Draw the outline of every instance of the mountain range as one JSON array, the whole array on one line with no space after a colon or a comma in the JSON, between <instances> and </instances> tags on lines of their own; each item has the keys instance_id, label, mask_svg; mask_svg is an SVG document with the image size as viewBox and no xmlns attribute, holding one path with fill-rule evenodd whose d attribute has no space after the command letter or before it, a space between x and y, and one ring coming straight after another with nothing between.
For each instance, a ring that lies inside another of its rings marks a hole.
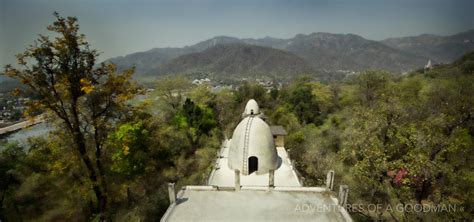
<instances>
[{"instance_id":1,"label":"mountain range","mask_svg":"<svg viewBox=\"0 0 474 222\"><path fill-rule=\"evenodd\" d=\"M327 73L348 72L355 72L370 69L380 69L398 73L404 73L424 66L429 59L434 63L450 63L465 53L474 49L474 30L464 32L450 36L425 35L397 38L391 38L380 41L369 40L357 35L351 34L311 33L307 35L299 34L289 39L283 39L268 37L257 39L246 38L242 39L224 36L220 36L200 42L194 45L177 48L156 48L143 52L139 52L120 57L112 58L105 61L115 63L119 69L126 69L135 65L137 76L160 76L174 74L195 74L225 77L271 76L284 79L301 74L313 74L324 79L328 77Z\"/></svg>"},{"instance_id":2,"label":"mountain range","mask_svg":"<svg viewBox=\"0 0 474 222\"><path fill-rule=\"evenodd\" d=\"M381 42L391 47L404 51L423 56L431 59L440 63L449 63L454 61L467 52L474 50L474 30L468 31L445 37L435 35L425 34L413 37L393 38L386 39Z\"/></svg>"}]
</instances>

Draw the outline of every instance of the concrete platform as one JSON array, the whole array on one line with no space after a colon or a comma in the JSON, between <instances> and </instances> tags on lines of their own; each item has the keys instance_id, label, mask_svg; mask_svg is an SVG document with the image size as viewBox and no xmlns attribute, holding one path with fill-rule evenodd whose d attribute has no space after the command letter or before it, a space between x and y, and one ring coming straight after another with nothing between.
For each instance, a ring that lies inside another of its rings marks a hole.
<instances>
[{"instance_id":1,"label":"concrete platform","mask_svg":"<svg viewBox=\"0 0 474 222\"><path fill-rule=\"evenodd\" d=\"M284 141L281 137L279 142L275 143L275 135L286 134L286 132L272 132L267 123L260 119L259 107L255 100L250 100L247 104L242 120L236 128L231 140L225 140L215 160L213 169L208 177L207 186L185 186L176 195L174 183L168 183L169 200L171 204L160 221L263 221L330 221L352 221L348 213L341 205L346 203L349 190L347 186L341 186L339 196L341 203L335 198L335 194L331 191L335 172L328 173L327 186L323 187L304 187L300 180L284 147ZM271 176L272 186L269 186ZM232 168L228 167L230 162ZM275 148L276 144L280 145Z\"/></svg>"},{"instance_id":2,"label":"concrete platform","mask_svg":"<svg viewBox=\"0 0 474 222\"><path fill-rule=\"evenodd\" d=\"M208 181L208 185L212 185L222 187L234 187L234 173L228 166L228 156L230 140L227 140L223 145L220 152L221 157L217 161L213 171L212 171ZM279 168L275 171L275 175L274 186L279 187L301 187L302 185L299 180L292 166L291 161L288 157L288 155L284 147L277 147L277 152L279 159ZM269 186L269 174L264 174L258 175L255 173L251 173L253 174L247 176L241 175L240 181L242 186Z\"/></svg>"},{"instance_id":3,"label":"concrete platform","mask_svg":"<svg viewBox=\"0 0 474 222\"><path fill-rule=\"evenodd\" d=\"M240 191L226 190L218 190L215 188L205 187L186 187L178 193L177 203L171 205L165 215L163 216L162 221L351 221L351 219L345 210L337 204L337 200L331 196L330 192L323 188L294 188L286 189L282 188L271 190L267 188L244 188Z\"/></svg>"}]
</instances>

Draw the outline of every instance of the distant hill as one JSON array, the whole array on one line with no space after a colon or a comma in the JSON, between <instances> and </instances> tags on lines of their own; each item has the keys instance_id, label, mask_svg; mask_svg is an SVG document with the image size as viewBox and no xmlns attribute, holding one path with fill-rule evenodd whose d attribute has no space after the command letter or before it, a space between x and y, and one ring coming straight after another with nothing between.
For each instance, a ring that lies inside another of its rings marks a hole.
<instances>
[{"instance_id":1,"label":"distant hill","mask_svg":"<svg viewBox=\"0 0 474 222\"><path fill-rule=\"evenodd\" d=\"M272 47L280 48L294 53L309 61L316 69L333 70L346 70L359 71L369 69L382 69L391 71L397 73L402 73L419 67L426 63L426 58L389 47L376 41L368 40L356 35L348 34L313 33L308 35L298 35L291 39L279 43Z\"/></svg>"},{"instance_id":2,"label":"distant hill","mask_svg":"<svg viewBox=\"0 0 474 222\"><path fill-rule=\"evenodd\" d=\"M191 53L196 51L189 48L155 48L144 52L140 52L129 54L129 55L112 58L105 61L116 64L118 69L122 70L130 68L134 65L136 68L135 72L139 75L144 74L150 74L150 72L159 68L163 64L181 55Z\"/></svg>"},{"instance_id":3,"label":"distant hill","mask_svg":"<svg viewBox=\"0 0 474 222\"><path fill-rule=\"evenodd\" d=\"M314 72L311 66L303 59L289 52L272 48L246 44L238 43L231 43L227 44L218 44L207 49L201 52L187 54L178 57L163 65L153 72L162 75L180 73L190 74L195 73L207 73L216 76L222 75L244 77L265 75L281 78L285 78L285 76L293 76L301 74L309 74Z\"/></svg>"},{"instance_id":4,"label":"distant hill","mask_svg":"<svg viewBox=\"0 0 474 222\"><path fill-rule=\"evenodd\" d=\"M388 46L412 53L417 54L442 63L450 63L464 54L474 49L474 30L470 30L468 31L449 36L442 36L426 34L417 36L396 38L390 38L382 41L380 41Z\"/></svg>"},{"instance_id":5,"label":"distant hill","mask_svg":"<svg viewBox=\"0 0 474 222\"><path fill-rule=\"evenodd\" d=\"M327 73L333 73L341 71L360 71L368 69L382 69L397 73L404 73L424 66L429 58L436 62L451 62L473 48L472 31L446 37L427 35L412 37L386 39L380 42L365 39L357 35L349 34L314 33L306 35L301 34L289 39L281 39L268 37L257 39L240 39L231 37L221 36L206 40L193 45L180 48L157 48L120 57L113 58L106 61L115 63L121 70L135 65L137 76L156 76L184 72L198 72L207 73L211 72L215 75L237 75L241 73L246 75L251 72L258 73L284 75L293 75L302 71L310 71L314 73L326 73L324 79L328 77ZM258 59L266 58L279 59L272 62L268 61L264 64L251 63L250 59L242 59L246 54L236 49L248 48L260 52ZM279 49L278 53L269 49L253 48L249 45ZM265 64L279 65L277 69ZM217 47L218 45L234 45L227 47ZM283 51L289 53L282 57ZM245 64L251 67L240 67ZM293 64L298 64L303 67L298 67ZM232 50L227 53L223 50ZM270 54L264 56L265 52Z\"/></svg>"},{"instance_id":6,"label":"distant hill","mask_svg":"<svg viewBox=\"0 0 474 222\"><path fill-rule=\"evenodd\" d=\"M12 79L3 79L1 80L0 81L0 93L6 93L10 92L15 89L23 87L25 85L22 85L19 81Z\"/></svg>"},{"instance_id":7,"label":"distant hill","mask_svg":"<svg viewBox=\"0 0 474 222\"><path fill-rule=\"evenodd\" d=\"M236 38L224 37L218 37L218 41L212 39L198 43L194 45L190 46L186 46L182 48L154 48L147 51L134 53L124 56L117 57L106 60L105 62L111 62L117 65L117 68L122 70L135 66L137 70L135 70L138 75L149 74L155 74L154 71L158 70L161 65L170 61L175 58L179 57L179 56L191 53L200 52L208 48L217 44L237 43L242 42Z\"/></svg>"}]
</instances>

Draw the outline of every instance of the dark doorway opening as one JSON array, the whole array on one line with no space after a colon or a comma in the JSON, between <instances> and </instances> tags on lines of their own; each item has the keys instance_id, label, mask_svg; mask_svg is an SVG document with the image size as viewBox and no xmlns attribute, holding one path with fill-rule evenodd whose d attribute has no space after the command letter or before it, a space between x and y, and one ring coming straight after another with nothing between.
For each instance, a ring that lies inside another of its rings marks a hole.
<instances>
[{"instance_id":1,"label":"dark doorway opening","mask_svg":"<svg viewBox=\"0 0 474 222\"><path fill-rule=\"evenodd\" d=\"M258 170L258 158L254 156L250 156L252 157L249 157L249 164L248 168L249 170L249 174L250 174Z\"/></svg>"}]
</instances>

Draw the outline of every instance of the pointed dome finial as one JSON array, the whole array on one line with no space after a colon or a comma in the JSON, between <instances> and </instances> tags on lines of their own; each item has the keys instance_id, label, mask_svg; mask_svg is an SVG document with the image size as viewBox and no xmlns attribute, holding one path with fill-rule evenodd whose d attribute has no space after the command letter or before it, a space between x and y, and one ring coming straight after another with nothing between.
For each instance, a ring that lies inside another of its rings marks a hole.
<instances>
[{"instance_id":1,"label":"pointed dome finial","mask_svg":"<svg viewBox=\"0 0 474 222\"><path fill-rule=\"evenodd\" d=\"M260 110L257 102L253 99L252 99L248 101L245 107L244 112L242 115L243 116L254 115L258 115L260 114Z\"/></svg>"}]
</instances>

